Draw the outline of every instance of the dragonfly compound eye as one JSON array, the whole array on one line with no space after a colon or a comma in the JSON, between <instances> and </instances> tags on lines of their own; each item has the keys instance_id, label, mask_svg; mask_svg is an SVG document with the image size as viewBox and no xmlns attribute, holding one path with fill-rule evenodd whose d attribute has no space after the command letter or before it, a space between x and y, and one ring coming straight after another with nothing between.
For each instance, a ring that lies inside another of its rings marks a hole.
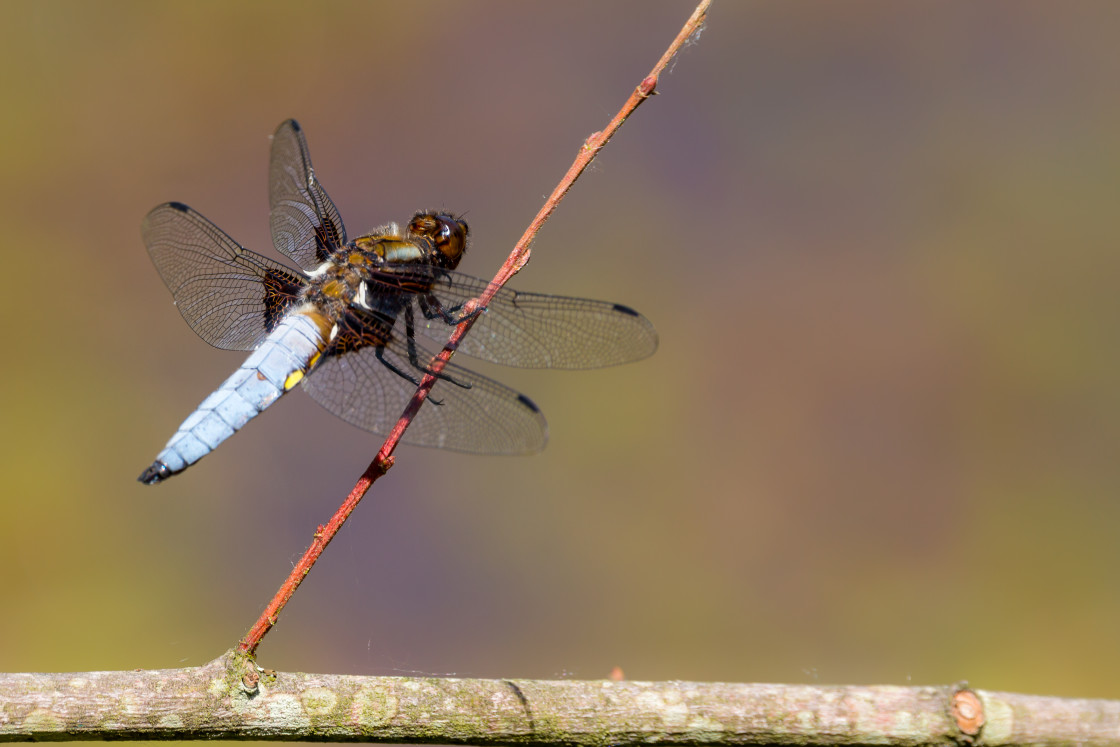
<instances>
[{"instance_id":1,"label":"dragonfly compound eye","mask_svg":"<svg viewBox=\"0 0 1120 747\"><path fill-rule=\"evenodd\" d=\"M415 215L409 225L410 232L429 239L437 252L436 262L449 269L455 269L466 249L469 230L465 222L447 214L422 213Z\"/></svg>"}]
</instances>

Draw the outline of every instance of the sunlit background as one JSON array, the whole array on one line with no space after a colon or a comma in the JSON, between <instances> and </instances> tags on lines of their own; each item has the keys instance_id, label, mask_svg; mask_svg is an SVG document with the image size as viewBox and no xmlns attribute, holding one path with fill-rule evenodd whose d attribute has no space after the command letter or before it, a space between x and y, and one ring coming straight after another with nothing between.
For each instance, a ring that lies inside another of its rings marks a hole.
<instances>
[{"instance_id":1,"label":"sunlit background","mask_svg":"<svg viewBox=\"0 0 1120 747\"><path fill-rule=\"evenodd\" d=\"M547 225L516 288L617 300L645 312L662 335L657 356L634 366L582 373L485 370L532 396L550 417L551 445L535 458L483 458L404 447L259 649L262 665L288 671L601 679L617 666L631 679L927 684L967 680L979 688L1118 698L1120 572L1120 8L1113 2L884 3L717 3L708 24ZM0 671L113 669L202 665L236 643L376 451L381 439L348 426L297 392L187 472L156 488L135 482L181 421L244 357L208 347L182 321L140 242L139 223L150 207L172 198L194 206L245 245L269 253L266 175L270 133L288 116L303 123L318 171L354 234L429 206L467 212L475 243L460 270L490 277L589 133L601 128L660 55L693 8L689 1L608 3L6 3L0 33L0 249L2 253L0 423Z\"/></svg>"}]
</instances>

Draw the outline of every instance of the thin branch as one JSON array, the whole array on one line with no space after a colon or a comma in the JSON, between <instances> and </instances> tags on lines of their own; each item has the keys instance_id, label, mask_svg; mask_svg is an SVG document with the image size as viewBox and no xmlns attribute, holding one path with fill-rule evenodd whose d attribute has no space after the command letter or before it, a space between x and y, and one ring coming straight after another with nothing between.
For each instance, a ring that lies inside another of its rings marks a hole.
<instances>
[{"instance_id":1,"label":"thin branch","mask_svg":"<svg viewBox=\"0 0 1120 747\"><path fill-rule=\"evenodd\" d=\"M119 739L236 739L504 745L752 745L775 744L822 745L1115 745L1120 743L1120 701L1064 699L967 689L963 687L822 686L673 682L497 680L265 673L257 683L242 681L239 656L231 652L203 667L168 670L0 675L0 741Z\"/></svg>"},{"instance_id":2,"label":"thin branch","mask_svg":"<svg viewBox=\"0 0 1120 747\"><path fill-rule=\"evenodd\" d=\"M431 362L415 393L379 451L340 507L325 526L319 526L310 545L254 625L237 646L240 652L253 655L263 637L276 623L280 612L338 531L374 482L387 472L393 463L393 452L463 337L472 327L477 316L470 316L453 331L444 348ZM463 307L466 313L487 306L494 296L531 258L531 242L579 176L638 106L656 92L659 76L684 44L703 27L710 0L702 0L662 57L604 129L588 137L572 165L525 232L482 296Z\"/></svg>"}]
</instances>

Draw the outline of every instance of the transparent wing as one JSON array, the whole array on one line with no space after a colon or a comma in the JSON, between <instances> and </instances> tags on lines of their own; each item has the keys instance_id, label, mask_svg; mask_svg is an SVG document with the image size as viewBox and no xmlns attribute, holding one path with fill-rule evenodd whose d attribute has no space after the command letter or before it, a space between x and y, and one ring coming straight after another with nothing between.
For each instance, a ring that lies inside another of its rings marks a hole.
<instances>
[{"instance_id":1,"label":"transparent wing","mask_svg":"<svg viewBox=\"0 0 1120 747\"><path fill-rule=\"evenodd\" d=\"M505 385L449 362L443 372L455 381L439 380L402 439L402 443L482 454L513 455L540 452L547 440L547 427L544 417L532 401ZM393 371L377 357L376 347L369 346L335 356L326 356L303 382L305 390L327 410L356 426L385 436L396 423L417 385ZM390 365L419 379L423 373L410 363L406 344L393 339L383 351L383 356ZM417 346L417 359L423 367L430 361L433 353Z\"/></svg>"},{"instance_id":2,"label":"transparent wing","mask_svg":"<svg viewBox=\"0 0 1120 747\"><path fill-rule=\"evenodd\" d=\"M276 249L293 260L305 271L313 270L325 260L332 250L345 244L347 240L345 227L337 209L325 190L315 176L305 138L299 124L293 119L283 122L274 133L271 150L269 183L270 187L270 222L273 241Z\"/></svg>"},{"instance_id":3,"label":"transparent wing","mask_svg":"<svg viewBox=\"0 0 1120 747\"><path fill-rule=\"evenodd\" d=\"M208 343L219 348L234 350L253 349L267 333L269 326L304 281L285 266L245 249L206 218L182 203L172 202L155 207L144 219L141 230L143 239L158 271L170 291L181 314L193 330Z\"/></svg>"},{"instance_id":4,"label":"transparent wing","mask_svg":"<svg viewBox=\"0 0 1120 747\"><path fill-rule=\"evenodd\" d=\"M603 301L523 292L502 288L460 344L457 352L503 365L530 368L585 369L609 366L640 360L653 354L658 346L658 337L651 321L627 306ZM438 272L430 293L446 311L455 311L468 301L481 295L490 284L486 281L455 272ZM418 330L443 345L451 331L447 322L438 315L433 315L430 301L422 293L412 297L417 309Z\"/></svg>"}]
</instances>

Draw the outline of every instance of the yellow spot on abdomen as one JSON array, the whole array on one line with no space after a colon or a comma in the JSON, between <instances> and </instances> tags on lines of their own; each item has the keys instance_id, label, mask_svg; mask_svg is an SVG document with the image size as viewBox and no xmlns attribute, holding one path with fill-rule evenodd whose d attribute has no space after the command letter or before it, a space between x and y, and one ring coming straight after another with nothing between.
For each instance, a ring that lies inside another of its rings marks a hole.
<instances>
[{"instance_id":1,"label":"yellow spot on abdomen","mask_svg":"<svg viewBox=\"0 0 1120 747\"><path fill-rule=\"evenodd\" d=\"M284 384L284 390L287 391L299 383L304 377L304 372L297 369L289 374L286 378Z\"/></svg>"}]
</instances>

